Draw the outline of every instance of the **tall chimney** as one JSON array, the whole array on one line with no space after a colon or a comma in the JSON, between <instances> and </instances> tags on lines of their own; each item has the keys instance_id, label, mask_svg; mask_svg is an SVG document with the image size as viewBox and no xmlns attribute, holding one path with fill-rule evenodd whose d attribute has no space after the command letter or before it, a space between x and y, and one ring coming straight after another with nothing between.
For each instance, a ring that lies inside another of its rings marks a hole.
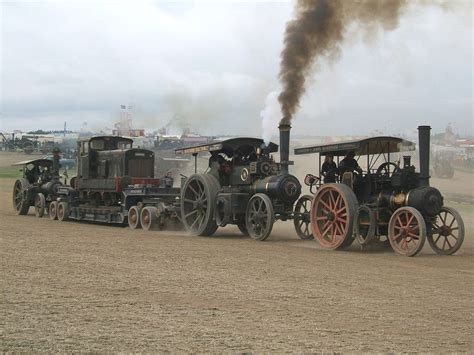
<instances>
[{"instance_id":1,"label":"tall chimney","mask_svg":"<svg viewBox=\"0 0 474 355\"><path fill-rule=\"evenodd\" d=\"M279 125L280 137L280 159L281 169L280 173L283 174L287 174L289 173L289 169L288 167L290 163L289 160L289 146L290 134L291 126L288 124L281 124Z\"/></svg>"},{"instance_id":2,"label":"tall chimney","mask_svg":"<svg viewBox=\"0 0 474 355\"><path fill-rule=\"evenodd\" d=\"M430 177L429 173L430 159L430 134L431 126L418 126L419 146L419 157L420 173L419 180L420 178L419 186L422 187L429 186L429 181Z\"/></svg>"},{"instance_id":3,"label":"tall chimney","mask_svg":"<svg viewBox=\"0 0 474 355\"><path fill-rule=\"evenodd\" d=\"M59 148L55 147L52 152L53 154L53 161L52 172L54 176L59 176L60 162L60 152Z\"/></svg>"}]
</instances>

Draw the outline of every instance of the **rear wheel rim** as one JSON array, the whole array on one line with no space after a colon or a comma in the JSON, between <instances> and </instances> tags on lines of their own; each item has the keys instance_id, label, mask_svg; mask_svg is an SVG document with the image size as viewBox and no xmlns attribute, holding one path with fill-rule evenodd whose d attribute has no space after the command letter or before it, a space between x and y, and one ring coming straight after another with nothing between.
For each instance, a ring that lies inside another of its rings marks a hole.
<instances>
[{"instance_id":1,"label":"rear wheel rim","mask_svg":"<svg viewBox=\"0 0 474 355\"><path fill-rule=\"evenodd\" d=\"M185 213L183 217L188 227L188 229L194 232L200 231L206 221L206 217L208 209L208 198L205 189L204 185L201 181L197 179L193 179L188 183L183 202L184 204L184 211Z\"/></svg>"},{"instance_id":2,"label":"rear wheel rim","mask_svg":"<svg viewBox=\"0 0 474 355\"><path fill-rule=\"evenodd\" d=\"M349 217L348 204L346 199L335 187L328 187L313 201L312 214L312 223L313 235L315 235L321 245L328 248L336 248L342 245L348 233L349 225Z\"/></svg>"},{"instance_id":3,"label":"rear wheel rim","mask_svg":"<svg viewBox=\"0 0 474 355\"><path fill-rule=\"evenodd\" d=\"M215 218L215 211L216 201L220 187L218 180L213 176L209 174L195 174L188 179L184 185L181 194L181 217L185 229L193 235L202 236L211 236L218 228Z\"/></svg>"},{"instance_id":4,"label":"rear wheel rim","mask_svg":"<svg viewBox=\"0 0 474 355\"><path fill-rule=\"evenodd\" d=\"M14 206L16 211L19 211L21 208L22 203L23 199L23 195L20 181L15 182L15 186L14 191L15 189L14 196Z\"/></svg>"}]
</instances>

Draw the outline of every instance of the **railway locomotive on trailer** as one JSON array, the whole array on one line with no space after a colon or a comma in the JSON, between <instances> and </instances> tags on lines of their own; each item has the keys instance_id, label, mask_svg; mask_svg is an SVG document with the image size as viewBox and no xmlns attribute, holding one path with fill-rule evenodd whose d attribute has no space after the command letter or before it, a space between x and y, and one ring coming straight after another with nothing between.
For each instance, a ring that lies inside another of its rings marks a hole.
<instances>
[{"instance_id":1,"label":"railway locomotive on trailer","mask_svg":"<svg viewBox=\"0 0 474 355\"><path fill-rule=\"evenodd\" d=\"M293 205L300 195L301 191L301 186L297 178L288 173L289 139L289 127L283 129L280 137L281 159L279 163L274 161L272 154L278 151L278 145L270 142L267 146L262 139L254 138L236 138L214 143L175 150L178 155L192 154L196 160L199 153L210 153L209 165L206 173L196 173L185 180L181 190L181 215L183 223L186 229L195 235L212 235L218 228L231 224L237 225L242 233L250 236L256 240L264 240L270 235L275 220L285 220L294 218Z\"/></svg>"},{"instance_id":2,"label":"railway locomotive on trailer","mask_svg":"<svg viewBox=\"0 0 474 355\"><path fill-rule=\"evenodd\" d=\"M437 254L453 254L461 247L464 237L464 223L458 212L452 208L444 206L443 198L439 190L429 185L430 126L419 126L419 150L420 172L416 172L409 155L403 156L403 165L390 159L397 153L407 152L415 150L415 144L396 137L376 137L353 141L295 149L295 155L319 153L321 174L321 157L337 157L345 156L354 157L366 157L366 168L364 172L356 162L350 168L339 165L337 181L325 184L323 175L315 176L309 173L304 180L311 189L316 188L310 209L306 214L306 223L322 247L329 249L338 249L348 247L356 239L364 246L386 237L395 252L403 255L412 256L420 253L426 239Z\"/></svg>"},{"instance_id":3,"label":"railway locomotive on trailer","mask_svg":"<svg viewBox=\"0 0 474 355\"><path fill-rule=\"evenodd\" d=\"M153 152L145 149L137 149L132 147L133 140L128 138L113 136L98 136L78 141L77 169L77 176L70 179L70 186L62 185L56 187L54 199L49 203L48 214L51 219L88 221L115 224L128 224L133 229L141 227L146 230L153 229L170 228L175 229L180 227L179 212L179 188L173 187L174 180L167 176L159 178L154 177L155 163L155 157Z\"/></svg>"}]
</instances>

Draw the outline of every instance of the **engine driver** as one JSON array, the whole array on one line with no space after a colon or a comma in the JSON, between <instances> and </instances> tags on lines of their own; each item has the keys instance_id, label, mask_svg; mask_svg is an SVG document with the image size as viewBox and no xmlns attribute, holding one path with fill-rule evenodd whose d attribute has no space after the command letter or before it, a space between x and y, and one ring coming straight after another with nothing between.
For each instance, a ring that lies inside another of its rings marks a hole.
<instances>
[{"instance_id":1,"label":"engine driver","mask_svg":"<svg viewBox=\"0 0 474 355\"><path fill-rule=\"evenodd\" d=\"M324 183L335 183L336 181L337 167L336 163L333 160L333 155L327 155L323 164L322 165L321 172L324 178Z\"/></svg>"},{"instance_id":2,"label":"engine driver","mask_svg":"<svg viewBox=\"0 0 474 355\"><path fill-rule=\"evenodd\" d=\"M342 176L344 172L358 172L360 175L362 172L362 170L358 164L357 160L355 159L355 155L354 151L349 151L346 155L344 159L340 161L339 166L340 175Z\"/></svg>"}]
</instances>

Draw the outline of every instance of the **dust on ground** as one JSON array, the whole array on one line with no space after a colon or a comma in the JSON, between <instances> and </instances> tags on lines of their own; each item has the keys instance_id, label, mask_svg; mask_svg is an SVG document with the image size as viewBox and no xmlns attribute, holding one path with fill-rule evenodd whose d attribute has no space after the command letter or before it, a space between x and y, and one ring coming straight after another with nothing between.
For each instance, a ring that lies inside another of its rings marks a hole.
<instances>
[{"instance_id":1,"label":"dust on ground","mask_svg":"<svg viewBox=\"0 0 474 355\"><path fill-rule=\"evenodd\" d=\"M236 228L219 229L214 237L192 237L183 233L134 231L124 228L73 222L62 222L36 218L32 212L27 216L15 216L11 206L11 190L14 179L0 179L0 286L2 293L0 308L0 351L192 351L383 351L468 352L473 350L473 222L473 205L448 203L461 211L467 227L464 246L455 256L445 257L434 255L427 245L419 257L411 258L397 256L389 250L362 251L355 245L348 251L327 251L319 249L315 241L302 241L297 238L290 222L277 222L272 236L265 242L257 242L241 236ZM472 177L456 174L454 184L442 181L446 188L472 195Z\"/></svg>"}]
</instances>

